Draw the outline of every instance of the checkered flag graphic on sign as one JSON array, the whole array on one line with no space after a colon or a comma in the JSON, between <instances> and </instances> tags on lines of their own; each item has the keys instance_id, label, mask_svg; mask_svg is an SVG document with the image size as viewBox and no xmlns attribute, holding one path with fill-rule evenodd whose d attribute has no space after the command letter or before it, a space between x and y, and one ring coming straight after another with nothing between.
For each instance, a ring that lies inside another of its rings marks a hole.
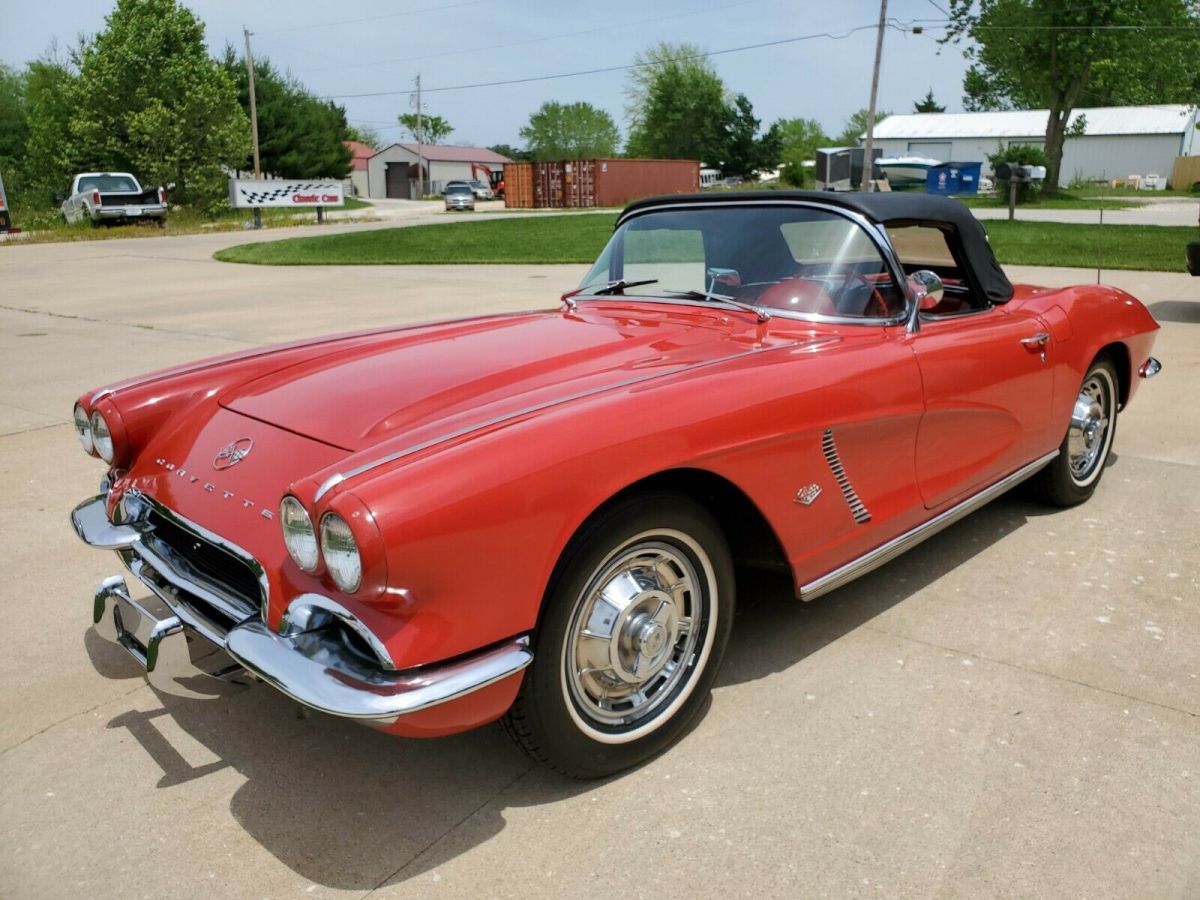
<instances>
[{"instance_id":1,"label":"checkered flag graphic on sign","mask_svg":"<svg viewBox=\"0 0 1200 900\"><path fill-rule=\"evenodd\" d=\"M238 188L240 195L247 201L251 203L266 203L285 198L293 194L333 190L336 186L325 183L313 183L297 184L291 183L288 187L271 190L248 190L242 186Z\"/></svg>"}]
</instances>

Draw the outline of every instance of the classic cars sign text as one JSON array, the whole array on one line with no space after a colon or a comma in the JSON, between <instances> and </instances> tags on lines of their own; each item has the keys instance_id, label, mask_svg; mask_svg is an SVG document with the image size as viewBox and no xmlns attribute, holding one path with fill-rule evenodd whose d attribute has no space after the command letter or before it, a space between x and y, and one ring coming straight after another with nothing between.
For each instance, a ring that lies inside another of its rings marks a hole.
<instances>
[{"instance_id":1,"label":"classic cars sign text","mask_svg":"<svg viewBox=\"0 0 1200 900\"><path fill-rule=\"evenodd\" d=\"M271 181L230 179L230 202L236 208L273 207L315 207L340 206L344 204L343 184L339 181Z\"/></svg>"}]
</instances>

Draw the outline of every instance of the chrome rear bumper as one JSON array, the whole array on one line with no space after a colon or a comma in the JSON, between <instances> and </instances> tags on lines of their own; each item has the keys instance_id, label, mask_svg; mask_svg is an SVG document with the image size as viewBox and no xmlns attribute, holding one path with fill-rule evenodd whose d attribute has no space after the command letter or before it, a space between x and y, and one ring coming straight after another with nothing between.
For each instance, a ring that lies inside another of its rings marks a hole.
<instances>
[{"instance_id":1,"label":"chrome rear bumper","mask_svg":"<svg viewBox=\"0 0 1200 900\"><path fill-rule=\"evenodd\" d=\"M247 672L305 705L323 712L385 726L408 714L453 701L522 671L532 660L528 637L523 635L453 662L400 671L391 667L390 660L373 661L347 641L347 628L370 646L382 646L352 614L333 601L306 595L296 598L282 626L287 632L278 634L253 614L224 631L188 601L211 594L211 586L194 582L186 568L147 543L152 530L138 524L112 524L106 514L103 495L81 503L71 514L72 525L85 544L119 552L131 571L151 590L153 596L135 600L120 575L103 580L94 594L93 619L99 634L123 646L146 670L151 683L167 692L194 695L199 684L205 693L221 693L214 681L228 684Z\"/></svg>"}]
</instances>

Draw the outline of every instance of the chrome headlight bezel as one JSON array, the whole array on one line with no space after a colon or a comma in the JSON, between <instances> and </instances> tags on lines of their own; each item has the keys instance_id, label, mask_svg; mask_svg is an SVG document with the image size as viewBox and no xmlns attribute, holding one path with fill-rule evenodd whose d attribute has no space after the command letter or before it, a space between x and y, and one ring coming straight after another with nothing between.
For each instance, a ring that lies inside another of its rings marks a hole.
<instances>
[{"instance_id":1,"label":"chrome headlight bezel","mask_svg":"<svg viewBox=\"0 0 1200 900\"><path fill-rule=\"evenodd\" d=\"M363 569L362 558L355 535L348 522L335 512L327 512L320 520L320 538L321 554L330 577L338 589L346 593L355 593L362 584Z\"/></svg>"},{"instance_id":2,"label":"chrome headlight bezel","mask_svg":"<svg viewBox=\"0 0 1200 900\"><path fill-rule=\"evenodd\" d=\"M295 496L287 495L282 500L279 507L280 525L284 543L289 555L299 568L310 573L316 571L320 562L319 543L311 517L302 503Z\"/></svg>"},{"instance_id":3,"label":"chrome headlight bezel","mask_svg":"<svg viewBox=\"0 0 1200 900\"><path fill-rule=\"evenodd\" d=\"M99 410L93 410L90 419L90 429L95 453L105 462L111 465L115 458L115 449L111 429L107 420Z\"/></svg>"},{"instance_id":4,"label":"chrome headlight bezel","mask_svg":"<svg viewBox=\"0 0 1200 900\"><path fill-rule=\"evenodd\" d=\"M87 412L81 404L77 402L74 406L73 413L73 421L76 434L85 453L90 456L96 455L91 424L91 419Z\"/></svg>"}]
</instances>

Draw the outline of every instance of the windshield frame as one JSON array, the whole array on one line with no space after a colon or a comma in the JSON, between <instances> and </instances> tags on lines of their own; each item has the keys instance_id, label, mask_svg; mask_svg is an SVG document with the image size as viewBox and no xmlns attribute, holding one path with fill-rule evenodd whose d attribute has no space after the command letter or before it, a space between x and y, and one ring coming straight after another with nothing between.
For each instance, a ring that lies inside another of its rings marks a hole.
<instances>
[{"instance_id":1,"label":"windshield frame","mask_svg":"<svg viewBox=\"0 0 1200 900\"><path fill-rule=\"evenodd\" d=\"M904 298L904 308L892 316L885 318L828 315L819 313L802 312L763 306L754 308L765 310L770 316L802 321L863 326L894 326L908 323L912 317L914 302L904 271L882 227L856 211L807 200L768 200L762 199L714 202L702 200L675 202L669 200L621 214L616 223L610 243L622 227L633 220L662 211L691 210L713 210L754 207L785 207L813 209L839 216L858 226L874 245ZM718 305L731 309L739 308L718 299L697 300L625 291L621 294L622 298L669 304L711 308ZM604 284L592 284L571 299L613 300L613 296L590 293ZM621 259L623 253L614 252L613 259Z\"/></svg>"}]
</instances>

